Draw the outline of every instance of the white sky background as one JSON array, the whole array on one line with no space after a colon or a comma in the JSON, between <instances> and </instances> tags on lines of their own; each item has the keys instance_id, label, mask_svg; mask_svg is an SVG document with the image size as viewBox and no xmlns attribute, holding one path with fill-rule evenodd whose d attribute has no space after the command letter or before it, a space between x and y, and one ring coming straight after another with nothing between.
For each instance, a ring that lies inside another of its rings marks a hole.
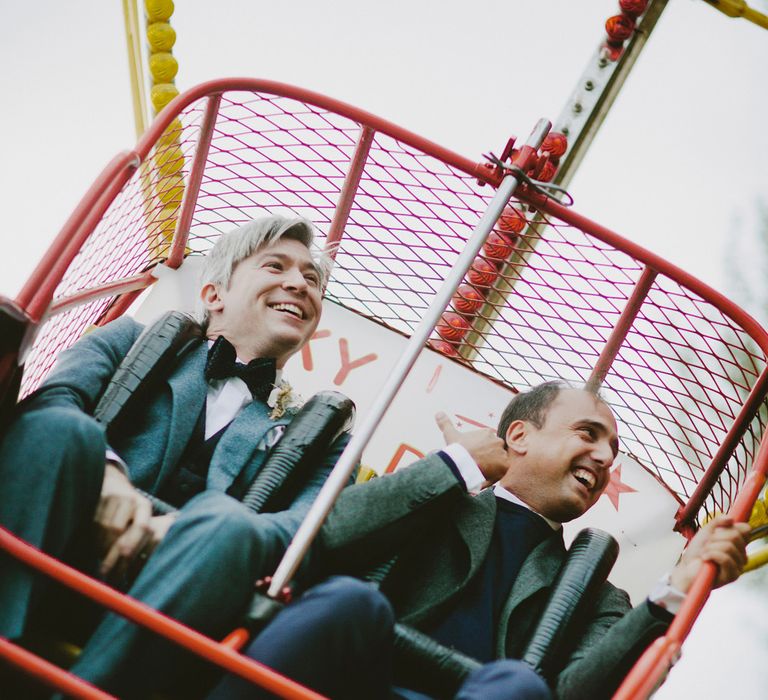
<instances>
[{"instance_id":1,"label":"white sky background","mask_svg":"<svg viewBox=\"0 0 768 700\"><path fill-rule=\"evenodd\" d=\"M179 37L174 51L180 65L177 83L182 90L207 79L236 75L263 77L301 85L362 107L472 158L490 150L499 152L511 134L525 138L538 117L556 118L603 34L604 19L617 12L617 0L478 0L338 1L178 0L172 23ZM764 86L768 60L768 32L746 22L728 19L697 0L671 0L570 189L578 211L664 256L726 293L722 254L732 244L736 218L750 222L757 198L766 196L768 90ZM120 0L78 0L19 3L2 0L0 7L0 132L5 136L0 151L0 293L14 297L55 234L108 159L135 141ZM722 640L738 617L744 647L756 646L766 659L768 632L755 621L766 618L768 603L752 617L734 612L761 597L741 595L735 586L712 606L720 636L707 638L718 654L727 655ZM700 682L695 692L662 690L664 698L719 698L718 683L701 681L712 674L724 680L737 668L735 659L718 663L691 652L687 660ZM739 693L762 692L762 675L754 670L739 681ZM768 12L768 1L752 0L752 5ZM746 252L745 271L753 256Z\"/></svg>"}]
</instances>

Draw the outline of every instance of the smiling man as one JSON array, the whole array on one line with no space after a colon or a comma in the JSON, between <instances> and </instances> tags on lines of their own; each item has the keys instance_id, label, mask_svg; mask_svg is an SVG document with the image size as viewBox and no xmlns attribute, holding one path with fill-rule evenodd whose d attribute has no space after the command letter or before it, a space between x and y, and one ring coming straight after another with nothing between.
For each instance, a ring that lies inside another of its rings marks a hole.
<instances>
[{"instance_id":1,"label":"smiling man","mask_svg":"<svg viewBox=\"0 0 768 700\"><path fill-rule=\"evenodd\" d=\"M437 419L449 446L406 469L344 490L321 532L321 552L331 572L358 575L392 556L398 557L381 584L381 593L350 577L338 576L316 586L277 616L250 648L249 655L335 698L398 698L417 700L445 696L434 692L421 665L395 663L392 688L392 622L393 616L484 664L467 679L455 697L461 700L543 700L551 697L590 700L608 697L647 644L666 630L673 612L706 559L719 565L718 586L737 578L745 561L747 524L735 525L722 517L702 528L672 572L643 603L632 610L627 594L608 583L603 585L593 606L565 639L556 674L546 682L519 660L547 601L549 591L566 556L561 525L587 512L604 492L618 449L617 425L611 410L597 394L550 381L514 397L501 418L496 436L489 430L460 433L443 413ZM245 700L262 696L230 676L216 689L215 700Z\"/></svg>"},{"instance_id":2,"label":"smiling man","mask_svg":"<svg viewBox=\"0 0 768 700\"><path fill-rule=\"evenodd\" d=\"M270 396L281 382L282 366L309 341L320 319L322 290L330 268L328 259L313 252L313 228L308 221L274 216L260 219L222 236L206 258L201 290L204 338L185 348L165 377L148 388L139 406L111 427L108 433L90 415L115 370L143 329L127 316L89 334L62 355L44 386L19 405L19 414L0 447L0 523L43 550L117 584L144 563L128 594L217 639L239 624L257 578L271 573L347 440L340 438L282 512L255 515L238 502L291 417L274 417ZM90 639L72 671L120 697L147 697L149 691L178 686L179 677L190 675L182 652L114 615L107 615ZM51 588L15 562L3 561L0 582L0 635L23 640L45 617L44 625L80 617L68 603L41 606L51 600ZM180 509L175 514L152 516L151 505L134 487L158 496Z\"/></svg>"}]
</instances>

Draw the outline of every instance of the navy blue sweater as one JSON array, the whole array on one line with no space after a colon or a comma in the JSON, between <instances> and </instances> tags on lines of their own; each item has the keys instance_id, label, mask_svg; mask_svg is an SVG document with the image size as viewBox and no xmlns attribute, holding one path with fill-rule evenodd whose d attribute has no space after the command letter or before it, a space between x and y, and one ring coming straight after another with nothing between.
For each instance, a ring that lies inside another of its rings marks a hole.
<instances>
[{"instance_id":1,"label":"navy blue sweater","mask_svg":"<svg viewBox=\"0 0 768 700\"><path fill-rule=\"evenodd\" d=\"M501 613L516 578L525 560L537 545L556 533L543 518L521 505L496 497L497 511L493 534L485 561L463 592L443 615L423 628L425 632L443 644L454 648L482 662L489 662L495 659L495 635Z\"/></svg>"}]
</instances>

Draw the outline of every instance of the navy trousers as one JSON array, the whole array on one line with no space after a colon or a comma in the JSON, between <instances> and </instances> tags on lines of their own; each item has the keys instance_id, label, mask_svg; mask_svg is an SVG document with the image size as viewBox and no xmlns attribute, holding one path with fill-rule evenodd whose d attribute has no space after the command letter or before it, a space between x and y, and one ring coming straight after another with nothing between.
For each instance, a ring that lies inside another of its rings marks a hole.
<instances>
[{"instance_id":1,"label":"navy trousers","mask_svg":"<svg viewBox=\"0 0 768 700\"><path fill-rule=\"evenodd\" d=\"M389 695L394 617L388 601L370 584L348 577L334 577L309 590L279 613L249 646L246 653L251 657L289 677L335 700L385 700ZM235 676L227 676L213 691L207 700L245 700L271 698L276 696Z\"/></svg>"},{"instance_id":2,"label":"navy trousers","mask_svg":"<svg viewBox=\"0 0 768 700\"><path fill-rule=\"evenodd\" d=\"M404 700L430 700L429 696L409 689L392 687L392 650L394 617L388 600L371 585L349 577L334 577L310 590L278 614L247 649L247 655L335 700L383 700L387 698L400 698ZM485 665L470 675L456 695L456 700L551 700L551 694L544 680L528 666L517 660L499 660ZM260 700L274 696L234 676L226 676L207 700Z\"/></svg>"}]
</instances>

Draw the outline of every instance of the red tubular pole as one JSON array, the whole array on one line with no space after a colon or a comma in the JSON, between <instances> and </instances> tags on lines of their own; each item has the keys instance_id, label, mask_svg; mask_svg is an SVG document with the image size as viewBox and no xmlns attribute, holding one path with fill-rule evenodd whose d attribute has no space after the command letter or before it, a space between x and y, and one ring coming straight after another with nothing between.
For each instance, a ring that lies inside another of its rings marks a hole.
<instances>
[{"instance_id":1,"label":"red tubular pole","mask_svg":"<svg viewBox=\"0 0 768 700\"><path fill-rule=\"evenodd\" d=\"M25 673L34 677L45 685L66 693L68 697L73 697L83 700L116 700L113 696L97 688L89 683L12 643L0 636L0 656Z\"/></svg>"},{"instance_id":2,"label":"red tubular pole","mask_svg":"<svg viewBox=\"0 0 768 700\"><path fill-rule=\"evenodd\" d=\"M122 316L143 290L139 289L121 295L106 311L103 317L95 325L102 326ZM153 279L153 283L157 280Z\"/></svg>"},{"instance_id":3,"label":"red tubular pole","mask_svg":"<svg viewBox=\"0 0 768 700\"><path fill-rule=\"evenodd\" d=\"M150 270L138 275L114 281L85 290L57 300L51 304L48 311L45 315L46 319L80 305L91 302L106 296L113 296L129 293L133 291L139 292L157 281Z\"/></svg>"},{"instance_id":4,"label":"red tubular pole","mask_svg":"<svg viewBox=\"0 0 768 700\"><path fill-rule=\"evenodd\" d=\"M138 166L140 162L136 152L130 151L121 153L113 159L101 173L66 223L37 266L15 300L18 305L23 307L35 321L39 320L49 304L55 290L70 264L111 202Z\"/></svg>"},{"instance_id":5,"label":"red tubular pole","mask_svg":"<svg viewBox=\"0 0 768 700\"><path fill-rule=\"evenodd\" d=\"M646 266L636 284L634 289L623 310L595 365L587 384L590 388L598 389L603 382L629 331L657 275L656 271Z\"/></svg>"},{"instance_id":6,"label":"red tubular pole","mask_svg":"<svg viewBox=\"0 0 768 700\"><path fill-rule=\"evenodd\" d=\"M192 219L197 202L217 116L221 99L221 93L209 96L201 126L196 150L189 176L188 182L183 194L180 214L177 220L173 241L166 265L173 269L178 268L182 262L187 242Z\"/></svg>"},{"instance_id":7,"label":"red tubular pole","mask_svg":"<svg viewBox=\"0 0 768 700\"><path fill-rule=\"evenodd\" d=\"M348 221L349 216L376 131L367 126L362 126L352 159L335 210L326 241L326 247L329 255L334 259L336 252L336 244L341 240Z\"/></svg>"},{"instance_id":8,"label":"red tubular pole","mask_svg":"<svg viewBox=\"0 0 768 700\"><path fill-rule=\"evenodd\" d=\"M238 628L234 630L221 641L221 644L228 647L239 651L250 639L250 635L247 629L243 628Z\"/></svg>"},{"instance_id":9,"label":"red tubular pole","mask_svg":"<svg viewBox=\"0 0 768 700\"><path fill-rule=\"evenodd\" d=\"M223 668L288 700L324 700L323 696L234 651L168 617L144 604L130 598L41 552L17 537L4 528L0 528L0 548L27 565L58 581L137 624L141 625Z\"/></svg>"},{"instance_id":10,"label":"red tubular pole","mask_svg":"<svg viewBox=\"0 0 768 700\"><path fill-rule=\"evenodd\" d=\"M672 664L676 661L683 643L709 596L716 578L717 568L713 563L705 562L687 593L680 609L665 636L655 641L644 653L629 673L612 700L645 700L664 679ZM765 433L755 460L755 469L749 474L729 512L734 521L744 522L748 519L755 502L765 485L768 472L768 433Z\"/></svg>"}]
</instances>

